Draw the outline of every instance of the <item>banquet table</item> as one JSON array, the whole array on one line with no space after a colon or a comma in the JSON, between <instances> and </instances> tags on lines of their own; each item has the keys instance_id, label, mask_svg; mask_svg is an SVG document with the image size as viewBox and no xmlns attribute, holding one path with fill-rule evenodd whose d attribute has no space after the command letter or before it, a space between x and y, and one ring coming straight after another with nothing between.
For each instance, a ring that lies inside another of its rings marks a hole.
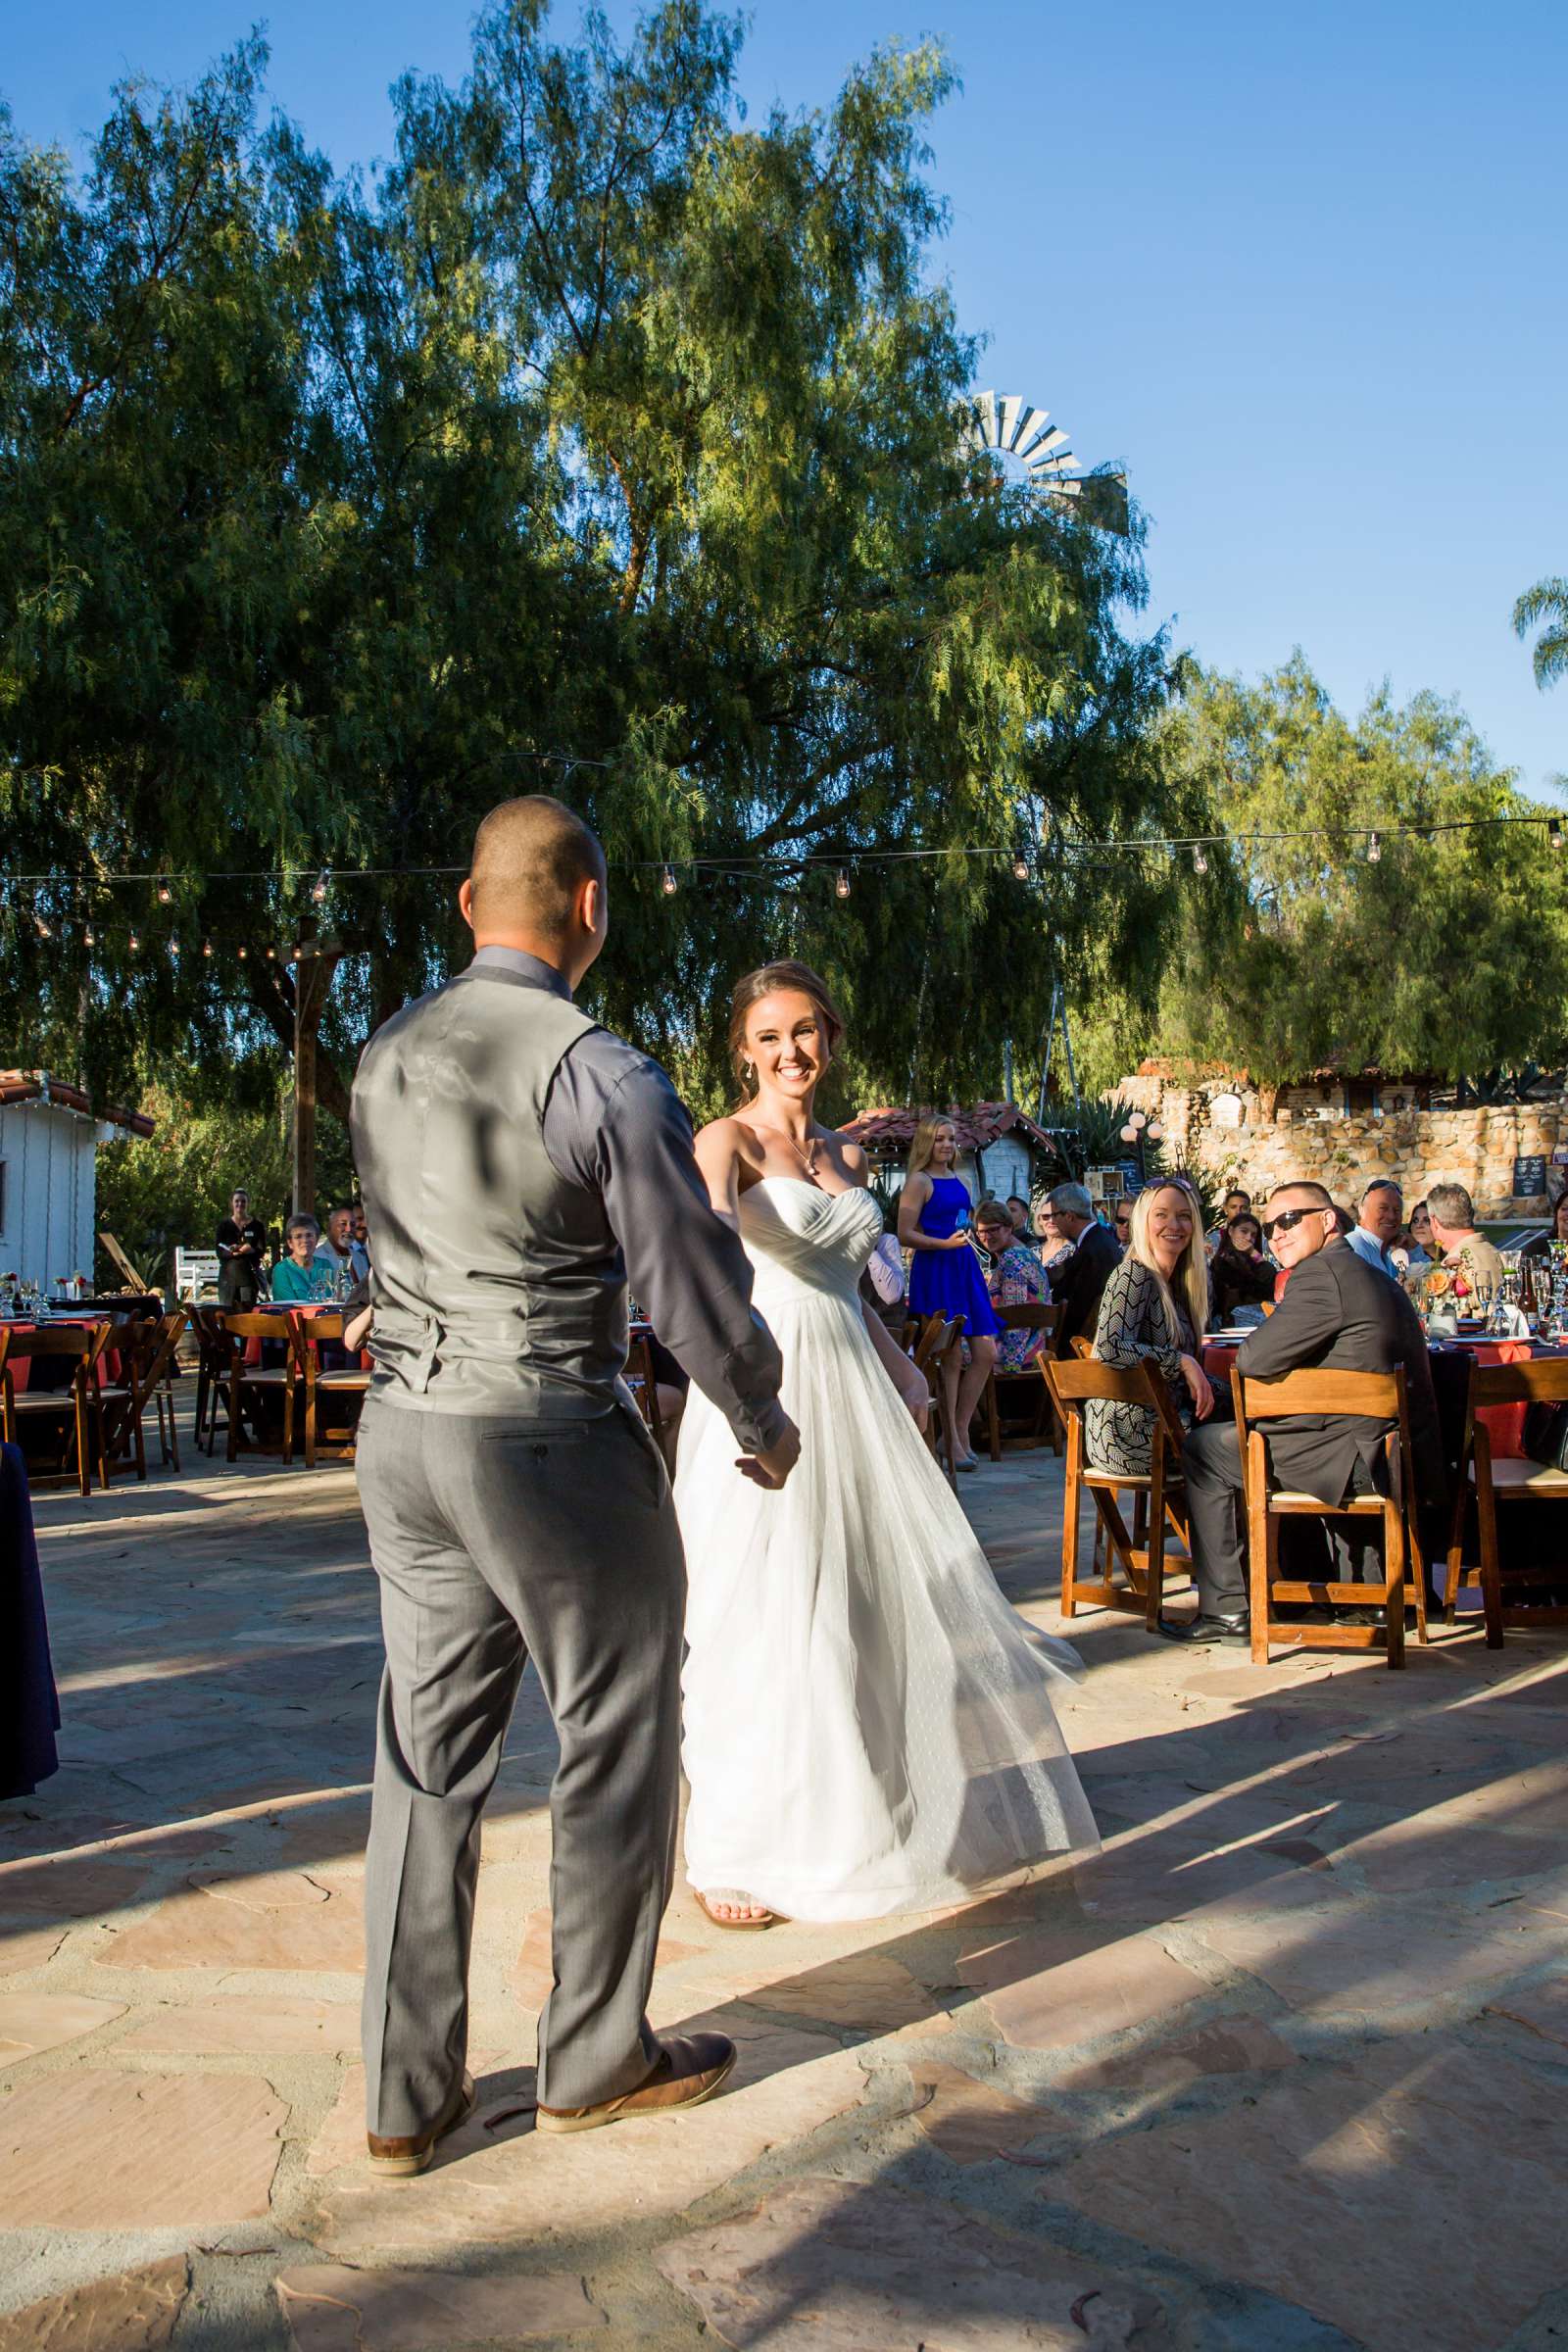
<instances>
[{"instance_id":1,"label":"banquet table","mask_svg":"<svg viewBox=\"0 0 1568 2352\"><path fill-rule=\"evenodd\" d=\"M33 1358L22 1355L11 1366L14 1394L37 1394L69 1391L74 1369L74 1359L68 1356ZM84 1313L79 1315L51 1315L41 1327L46 1330L77 1325L93 1329L113 1319L101 1314ZM105 1381L117 1386L122 1380L122 1362L119 1350L109 1350L101 1357L96 1377L99 1386ZM20 1334L29 1334L40 1328L38 1323L8 1318L1 1328Z\"/></svg>"},{"instance_id":2,"label":"banquet table","mask_svg":"<svg viewBox=\"0 0 1568 2352\"><path fill-rule=\"evenodd\" d=\"M0 1445L0 1799L28 1794L58 1768L55 1737L60 1721L24 1459L17 1445Z\"/></svg>"}]
</instances>

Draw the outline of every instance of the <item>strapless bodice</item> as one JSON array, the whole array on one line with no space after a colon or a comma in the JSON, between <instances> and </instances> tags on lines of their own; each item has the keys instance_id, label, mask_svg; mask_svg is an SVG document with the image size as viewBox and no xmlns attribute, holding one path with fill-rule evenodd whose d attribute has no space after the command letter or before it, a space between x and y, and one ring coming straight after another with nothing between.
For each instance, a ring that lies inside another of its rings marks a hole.
<instances>
[{"instance_id":1,"label":"strapless bodice","mask_svg":"<svg viewBox=\"0 0 1568 2352\"><path fill-rule=\"evenodd\" d=\"M832 1295L854 1304L859 1277L883 1228L883 1216L873 1196L861 1189L830 1194L803 1179L762 1177L740 1196L739 1216L741 1238L755 1271L754 1302L765 1318L770 1306L795 1302L813 1296Z\"/></svg>"}]
</instances>

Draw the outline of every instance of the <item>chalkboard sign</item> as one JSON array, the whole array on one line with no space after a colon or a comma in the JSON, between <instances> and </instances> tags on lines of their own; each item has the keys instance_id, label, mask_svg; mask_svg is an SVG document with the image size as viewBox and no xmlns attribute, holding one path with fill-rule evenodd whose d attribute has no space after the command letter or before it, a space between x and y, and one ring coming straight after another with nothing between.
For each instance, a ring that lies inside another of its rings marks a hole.
<instances>
[{"instance_id":1,"label":"chalkboard sign","mask_svg":"<svg viewBox=\"0 0 1568 2352\"><path fill-rule=\"evenodd\" d=\"M1546 1193L1546 1159L1544 1154L1516 1156L1514 1163L1512 1192L1515 1199L1543 1196Z\"/></svg>"}]
</instances>

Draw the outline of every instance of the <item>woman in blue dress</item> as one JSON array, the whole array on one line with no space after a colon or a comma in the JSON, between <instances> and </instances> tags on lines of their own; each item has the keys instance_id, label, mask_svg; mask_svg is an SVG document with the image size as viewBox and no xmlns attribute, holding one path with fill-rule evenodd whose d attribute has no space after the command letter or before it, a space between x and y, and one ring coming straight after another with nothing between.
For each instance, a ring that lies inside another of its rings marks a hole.
<instances>
[{"instance_id":1,"label":"woman in blue dress","mask_svg":"<svg viewBox=\"0 0 1568 2352\"><path fill-rule=\"evenodd\" d=\"M977 1460L968 1444L969 1424L995 1361L998 1324L979 1260L966 1233L972 1204L966 1184L953 1173L957 1138L951 1120L934 1116L920 1122L911 1144L906 1180L899 1198L898 1227L900 1242L913 1253L908 1292L909 1310L915 1317L963 1315L969 1361L960 1368L954 1359L947 1371L948 1402L958 1448L953 1467L959 1471L976 1469Z\"/></svg>"}]
</instances>

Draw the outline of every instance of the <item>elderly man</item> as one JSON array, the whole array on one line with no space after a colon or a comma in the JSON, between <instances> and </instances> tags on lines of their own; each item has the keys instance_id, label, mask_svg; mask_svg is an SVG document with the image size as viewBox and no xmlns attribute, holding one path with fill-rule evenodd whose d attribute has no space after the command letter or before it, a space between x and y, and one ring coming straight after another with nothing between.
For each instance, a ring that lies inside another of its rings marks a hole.
<instances>
[{"instance_id":1,"label":"elderly man","mask_svg":"<svg viewBox=\"0 0 1568 2352\"><path fill-rule=\"evenodd\" d=\"M1502 1261L1494 1246L1476 1229L1473 1200L1464 1186L1446 1181L1433 1185L1426 1196L1430 1224L1438 1257L1472 1293L1479 1291L1496 1292L1503 1272Z\"/></svg>"},{"instance_id":2,"label":"elderly man","mask_svg":"<svg viewBox=\"0 0 1568 2352\"><path fill-rule=\"evenodd\" d=\"M1417 1479L1424 1491L1439 1492L1444 1478L1431 1373L1419 1319L1402 1290L1366 1263L1343 1239L1334 1202L1322 1185L1304 1180L1280 1187L1269 1200L1261 1231L1291 1279L1272 1316L1240 1347L1236 1368L1247 1377L1268 1380L1305 1367L1378 1373L1404 1368ZM1250 1620L1243 1528L1241 1456L1235 1424L1209 1421L1193 1428L1183 1448L1199 1611L1185 1623L1161 1621L1160 1630L1172 1641L1199 1643L1249 1642ZM1384 1425L1343 1415L1295 1415L1270 1422L1265 1431L1271 1464L1281 1482L1331 1506L1380 1489ZM1335 1582L1364 1582L1366 1546L1334 1534Z\"/></svg>"},{"instance_id":3,"label":"elderly man","mask_svg":"<svg viewBox=\"0 0 1568 2352\"><path fill-rule=\"evenodd\" d=\"M1065 1184L1053 1189L1047 1201L1056 1233L1073 1245L1071 1256L1050 1267L1051 1294L1058 1309L1053 1351L1059 1357L1069 1356L1074 1337L1094 1338L1102 1293L1122 1254L1111 1230L1096 1218L1090 1195L1081 1184Z\"/></svg>"},{"instance_id":4,"label":"elderly man","mask_svg":"<svg viewBox=\"0 0 1568 2352\"><path fill-rule=\"evenodd\" d=\"M1390 1179L1374 1179L1361 1198L1358 1221L1347 1237L1349 1247L1367 1263L1396 1279L1398 1271L1390 1254L1391 1247L1396 1239L1403 1221L1402 1195L1398 1186Z\"/></svg>"},{"instance_id":5,"label":"elderly man","mask_svg":"<svg viewBox=\"0 0 1568 2352\"><path fill-rule=\"evenodd\" d=\"M344 1295L368 1274L368 1255L354 1234L355 1208L344 1204L329 1211L325 1231L315 1253L317 1266L328 1276L333 1295Z\"/></svg>"}]
</instances>

